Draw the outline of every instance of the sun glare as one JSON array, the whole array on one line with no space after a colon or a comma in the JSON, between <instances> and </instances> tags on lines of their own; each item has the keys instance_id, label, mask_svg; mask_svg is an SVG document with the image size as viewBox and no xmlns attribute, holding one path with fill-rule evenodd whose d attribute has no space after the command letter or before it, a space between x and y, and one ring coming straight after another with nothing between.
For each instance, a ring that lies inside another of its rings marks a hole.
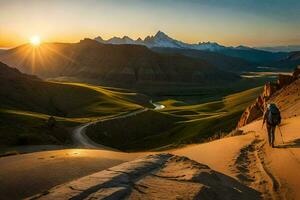
<instances>
[{"instance_id":1,"label":"sun glare","mask_svg":"<svg viewBox=\"0 0 300 200\"><path fill-rule=\"evenodd\" d=\"M41 40L39 36L35 35L36 36L32 36L30 39L30 43L34 46L39 46L41 42Z\"/></svg>"}]
</instances>

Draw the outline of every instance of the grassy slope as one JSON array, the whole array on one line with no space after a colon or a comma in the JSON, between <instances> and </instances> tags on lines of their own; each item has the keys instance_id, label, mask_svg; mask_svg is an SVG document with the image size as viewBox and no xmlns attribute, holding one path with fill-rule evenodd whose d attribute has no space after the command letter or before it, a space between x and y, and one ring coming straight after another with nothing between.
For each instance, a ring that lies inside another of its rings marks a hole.
<instances>
[{"instance_id":1,"label":"grassy slope","mask_svg":"<svg viewBox=\"0 0 300 200\"><path fill-rule=\"evenodd\" d=\"M144 149L148 149L153 147L144 142L147 138L160 135L164 132L174 128L177 122L184 120L184 117L179 117L150 110L145 112L138 115L120 119L116 119L102 122L89 127L88 127L87 131L87 135L92 139L108 146L123 150Z\"/></svg>"},{"instance_id":2,"label":"grassy slope","mask_svg":"<svg viewBox=\"0 0 300 200\"><path fill-rule=\"evenodd\" d=\"M176 143L181 143L198 142L202 141L211 136L217 133L227 132L232 130L236 125L237 121L240 117L241 114L247 106L251 104L256 97L261 93L262 89L261 87L248 90L224 97L223 99L207 103L193 105L175 106L178 105L175 101L160 102L173 105L174 106L169 106L164 112L170 113L188 118L188 120L181 123L180 127L180 131L175 134L172 140Z\"/></svg>"},{"instance_id":3,"label":"grassy slope","mask_svg":"<svg viewBox=\"0 0 300 200\"><path fill-rule=\"evenodd\" d=\"M113 116L125 112L143 107L136 103L140 103L146 106L146 97L133 93L116 89L112 90L85 84L73 83L61 83L37 81L35 82L25 82L19 84L15 83L10 86L14 88L5 87L6 92L2 90L0 101L0 145L46 144L59 144L66 143L70 140L69 133L70 128L85 122L108 116ZM46 122L50 115L55 116L57 123L57 127L52 130L47 129Z\"/></svg>"},{"instance_id":4,"label":"grassy slope","mask_svg":"<svg viewBox=\"0 0 300 200\"><path fill-rule=\"evenodd\" d=\"M69 129L84 122L115 115L132 110L138 109L142 106L149 106L148 98L126 89L113 88L109 87L101 87L80 83L73 83L45 82L38 81L24 84L13 83L3 87L8 91L0 91L4 98L0 98L0 145L41 144L66 143L69 139ZM245 81L241 80L241 83L234 87L222 88L192 87L188 86L179 88L175 85L172 87L166 87L167 91L162 90L163 97L158 95L158 99L165 99L162 103L167 105L167 109L160 113L141 115L134 117L128 121L124 121L123 125L119 127L111 124L113 132L121 132L114 128L121 128L128 133L120 131L125 134L140 135L129 142L127 141L122 148L128 150L140 150L156 148L165 145L200 141L218 131L226 131L232 128L248 102L252 101L257 91L256 90L222 98L229 93L233 93L236 89L241 90L245 88L251 87L250 81ZM58 122L58 127L53 130L47 130L46 121L50 115L55 116ZM114 142L106 141L107 144L114 146ZM98 136L97 140L103 143L102 138ZM159 126L160 122L164 122L167 125ZM233 108L229 113L225 108ZM119 142L118 136L114 141ZM259 83L251 81L254 85ZM225 100L227 99L233 99L233 101ZM250 99L245 99L245 97L250 97ZM245 102L240 102L244 98ZM226 130L221 129L225 126ZM112 129L107 126L106 129Z\"/></svg>"},{"instance_id":5,"label":"grassy slope","mask_svg":"<svg viewBox=\"0 0 300 200\"><path fill-rule=\"evenodd\" d=\"M164 148L184 143L191 143L200 142L205 140L216 133L223 132L229 132L235 127L238 119L243 111L260 93L263 88L259 87L234 94L225 96L223 99L216 98L217 100L207 103L191 104L173 99L169 99L159 102L167 106L160 112L153 111L125 119L105 122L97 125L88 129L87 133L91 138L100 143L124 150L129 151L134 151Z\"/></svg>"}]
</instances>

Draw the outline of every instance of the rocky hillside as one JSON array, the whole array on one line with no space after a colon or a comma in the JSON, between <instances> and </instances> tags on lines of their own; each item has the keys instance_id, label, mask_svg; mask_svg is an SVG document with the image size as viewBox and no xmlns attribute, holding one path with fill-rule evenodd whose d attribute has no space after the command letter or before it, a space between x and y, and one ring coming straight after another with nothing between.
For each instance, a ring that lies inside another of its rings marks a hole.
<instances>
[{"instance_id":1,"label":"rocky hillside","mask_svg":"<svg viewBox=\"0 0 300 200\"><path fill-rule=\"evenodd\" d=\"M264 87L263 93L257 98L255 102L246 109L242 115L238 123L238 127L241 127L261 117L262 117L265 107L269 101L277 104L282 113L282 118L286 118L300 114L300 99L300 81L299 77L300 73L300 65L295 70L292 75L279 75L277 82L273 83L271 82L267 83Z\"/></svg>"},{"instance_id":2,"label":"rocky hillside","mask_svg":"<svg viewBox=\"0 0 300 200\"><path fill-rule=\"evenodd\" d=\"M15 68L8 67L8 66L1 62L0 63L0 82L2 87L6 82L10 80L10 81L27 80L39 80L38 78L34 76L21 73L20 71Z\"/></svg>"},{"instance_id":3,"label":"rocky hillside","mask_svg":"<svg viewBox=\"0 0 300 200\"><path fill-rule=\"evenodd\" d=\"M9 65L17 68L23 72L36 75L45 78L64 76L74 77L86 79L95 79L100 82L127 83L134 83L146 81L165 82L187 82L203 84L209 82L238 80L238 76L232 73L222 71L203 60L190 58L182 55L165 55L154 52L144 46L136 45L120 45L102 44L90 39L85 39L78 43L71 44L53 43L42 44L38 47L33 47L29 45L25 45L9 50L0 56L0 60Z\"/></svg>"}]
</instances>

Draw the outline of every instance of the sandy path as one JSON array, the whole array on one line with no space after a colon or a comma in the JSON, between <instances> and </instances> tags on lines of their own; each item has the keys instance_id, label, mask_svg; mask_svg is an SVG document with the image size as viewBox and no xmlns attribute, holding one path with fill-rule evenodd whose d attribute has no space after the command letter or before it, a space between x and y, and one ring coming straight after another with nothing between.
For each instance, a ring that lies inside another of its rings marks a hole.
<instances>
[{"instance_id":1,"label":"sandy path","mask_svg":"<svg viewBox=\"0 0 300 200\"><path fill-rule=\"evenodd\" d=\"M186 156L198 162L206 164L215 170L235 178L241 182L261 192L262 198L267 199L300 199L300 193L299 189L300 181L300 128L299 130L300 117L284 120L281 129L283 135L284 145L282 142L279 130L277 128L276 139L277 148L270 148L266 143L266 128L262 129L262 122L258 121L250 124L241 129L249 134L234 137L226 138L208 143L188 146L184 148L170 151L177 155Z\"/></svg>"},{"instance_id":2,"label":"sandy path","mask_svg":"<svg viewBox=\"0 0 300 200\"><path fill-rule=\"evenodd\" d=\"M278 185L278 191L276 191L280 199L300 199L300 193L299 189L300 181L300 131L299 125L300 121L300 117L296 117L284 120L280 128L283 135L284 144L282 142L280 134L278 127L276 133L276 139L275 144L277 148L271 148L267 145L264 145L263 150L263 157L264 165L266 169L275 180L274 180ZM265 127L263 130L261 127L262 126L261 121L257 121L242 128L245 131L254 131L258 136L266 141L267 136Z\"/></svg>"},{"instance_id":3,"label":"sandy path","mask_svg":"<svg viewBox=\"0 0 300 200\"><path fill-rule=\"evenodd\" d=\"M230 176L235 176L236 174L231 170L231 166L233 165L236 158L239 154L241 149L246 146L252 143L255 138L253 134L245 135L225 138L220 140L213 141L208 143L195 145L191 145L180 149L169 151L174 154L181 156L185 156L189 158L198 162L207 164L210 167L215 170Z\"/></svg>"}]
</instances>

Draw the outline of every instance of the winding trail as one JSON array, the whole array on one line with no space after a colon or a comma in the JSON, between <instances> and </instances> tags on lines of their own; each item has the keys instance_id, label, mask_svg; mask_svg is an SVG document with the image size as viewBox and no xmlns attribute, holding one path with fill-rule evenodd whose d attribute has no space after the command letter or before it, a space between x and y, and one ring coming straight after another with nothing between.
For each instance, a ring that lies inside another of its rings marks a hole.
<instances>
[{"instance_id":1,"label":"winding trail","mask_svg":"<svg viewBox=\"0 0 300 200\"><path fill-rule=\"evenodd\" d=\"M144 112L148 111L148 108L143 108L145 109L141 109L124 114L119 115L119 116L103 119L87 123L79 126L73 130L72 137L74 144L75 142L76 147L80 148L97 149L115 151L119 151L119 150L99 144L93 141L85 134L86 130L87 127L93 124L100 123L106 121L112 120L125 118L137 115Z\"/></svg>"},{"instance_id":2,"label":"winding trail","mask_svg":"<svg viewBox=\"0 0 300 200\"><path fill-rule=\"evenodd\" d=\"M104 119L98 120L81 125L75 128L72 133L72 138L74 143L78 148L97 149L102 150L119 151L119 150L109 147L99 144L91 140L85 133L87 127L93 124L100 123L106 121L112 120L125 118L137 115L141 113L145 112L149 110L148 108L144 108L142 109L141 109L130 112L117 116ZM154 106L154 110L160 110L165 108L165 106L161 104L157 103L153 103L151 99L150 103Z\"/></svg>"}]
</instances>

